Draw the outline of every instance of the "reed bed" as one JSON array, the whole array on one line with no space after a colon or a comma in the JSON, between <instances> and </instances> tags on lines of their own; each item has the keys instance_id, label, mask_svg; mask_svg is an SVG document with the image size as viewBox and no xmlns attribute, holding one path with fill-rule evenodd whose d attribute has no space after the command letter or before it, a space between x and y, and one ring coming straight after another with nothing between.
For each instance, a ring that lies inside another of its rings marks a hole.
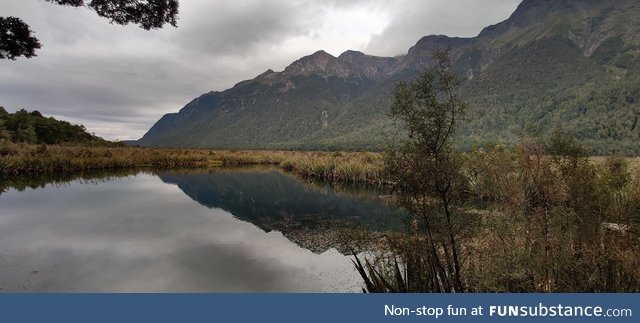
<instances>
[{"instance_id":1,"label":"reed bed","mask_svg":"<svg viewBox=\"0 0 640 323\"><path fill-rule=\"evenodd\" d=\"M329 181L359 183L365 183L382 184L386 183L383 173L383 163L381 155L377 153L365 152L336 152L332 153L322 152L302 152L286 159L279 164L282 169L298 174L299 176L319 179Z\"/></svg>"},{"instance_id":2,"label":"reed bed","mask_svg":"<svg viewBox=\"0 0 640 323\"><path fill-rule=\"evenodd\" d=\"M312 178L329 181L368 183L385 183L382 173L383 164L380 154L367 152L312 152L278 151L227 150L183 149L171 149L128 147L89 147L46 145L6 144L0 146L0 175L4 177L43 173L64 173L94 170L127 169L154 167L170 168L179 167L207 167L253 165L273 165L303 177Z\"/></svg>"}]
</instances>

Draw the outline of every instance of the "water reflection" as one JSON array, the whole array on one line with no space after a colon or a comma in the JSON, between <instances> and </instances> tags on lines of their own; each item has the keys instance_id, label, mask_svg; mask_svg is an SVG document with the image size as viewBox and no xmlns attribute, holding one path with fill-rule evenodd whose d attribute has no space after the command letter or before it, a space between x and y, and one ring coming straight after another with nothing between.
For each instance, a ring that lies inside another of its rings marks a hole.
<instances>
[{"instance_id":1,"label":"water reflection","mask_svg":"<svg viewBox=\"0 0 640 323\"><path fill-rule=\"evenodd\" d=\"M321 253L332 247L336 247L344 251L344 238L335 236L336 231L348 228L376 230L398 229L404 224L402 213L394 210L387 206L382 199L389 192L379 187L353 186L343 186L337 187L319 183L307 183L274 169L244 169L230 170L222 169L204 173L162 173L158 175L164 182L175 184L191 198L204 206L224 209L243 221L248 221L268 232L274 230L280 231L291 240L308 249Z\"/></svg>"},{"instance_id":2,"label":"water reflection","mask_svg":"<svg viewBox=\"0 0 640 323\"><path fill-rule=\"evenodd\" d=\"M141 174L115 178L97 184L78 179L65 185L46 185L42 188L20 191L8 188L0 197L0 289L4 290L57 291L207 291L211 292L246 291L360 291L360 280L348 259L333 248L318 254L294 244L279 231L283 222L297 228L321 226L320 218L327 217L342 223L355 219L372 227L378 226L386 208L375 196L366 199L361 191L354 197L329 187L317 190L279 172L261 171L221 171L203 174L183 173Z\"/></svg>"}]
</instances>

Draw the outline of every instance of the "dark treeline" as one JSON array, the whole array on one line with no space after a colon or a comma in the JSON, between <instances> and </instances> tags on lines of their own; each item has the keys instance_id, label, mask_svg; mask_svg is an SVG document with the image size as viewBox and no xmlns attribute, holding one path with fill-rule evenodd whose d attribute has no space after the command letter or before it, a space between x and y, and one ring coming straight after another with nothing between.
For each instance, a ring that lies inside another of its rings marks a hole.
<instances>
[{"instance_id":1,"label":"dark treeline","mask_svg":"<svg viewBox=\"0 0 640 323\"><path fill-rule=\"evenodd\" d=\"M85 127L81 125L75 125L65 121L57 120L52 117L46 118L37 110L30 112L26 110L22 109L14 113L8 113L4 108L0 106L0 142L4 141L16 143L39 144L80 144L105 145L111 143L87 132Z\"/></svg>"}]
</instances>

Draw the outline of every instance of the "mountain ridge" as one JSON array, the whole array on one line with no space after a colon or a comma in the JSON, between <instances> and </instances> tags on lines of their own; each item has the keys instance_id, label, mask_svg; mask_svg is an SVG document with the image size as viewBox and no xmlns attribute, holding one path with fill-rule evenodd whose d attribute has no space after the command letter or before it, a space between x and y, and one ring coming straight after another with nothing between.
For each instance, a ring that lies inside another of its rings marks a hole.
<instances>
[{"instance_id":1,"label":"mountain ridge","mask_svg":"<svg viewBox=\"0 0 640 323\"><path fill-rule=\"evenodd\" d=\"M640 153L630 142L640 139L640 130L627 120L637 120L640 108L636 104L640 88L640 26L632 22L640 18L639 1L547 0L524 0L506 21L485 28L474 38L460 38L437 35L424 36L401 57L378 57L355 51L346 51L337 57L321 51L300 58L280 72L269 70L253 79L240 82L230 89L220 92L209 92L193 100L177 113L164 115L138 142L142 146L275 149L379 149L384 141L384 132L395 128L386 116L396 80L409 80L432 64L431 54L434 50L450 48L454 67L464 81L460 89L463 97L472 107L461 129L460 146L464 148L487 141L513 142L521 135L537 128L545 132L564 125L595 153L614 153L613 149L632 154ZM625 144L611 145L612 138Z\"/></svg>"}]
</instances>

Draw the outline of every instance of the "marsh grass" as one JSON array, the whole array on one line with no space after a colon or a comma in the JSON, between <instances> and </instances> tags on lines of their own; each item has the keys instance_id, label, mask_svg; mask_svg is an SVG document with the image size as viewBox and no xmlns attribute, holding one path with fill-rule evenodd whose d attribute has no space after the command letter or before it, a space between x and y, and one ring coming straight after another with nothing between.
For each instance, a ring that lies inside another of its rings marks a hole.
<instances>
[{"instance_id":1,"label":"marsh grass","mask_svg":"<svg viewBox=\"0 0 640 323\"><path fill-rule=\"evenodd\" d=\"M466 228L460 238L465 291L518 292L640 292L640 159L620 157L582 157L566 162L548 155L539 147L524 144L515 148L496 146L463 154L462 169L467 183L464 194L469 203L458 207L460 228ZM350 183L390 184L383 171L384 167L382 154L366 152L321 152L167 149L127 147L84 147L12 144L2 143L0 147L0 187L40 187L54 180L54 184L76 179L109 180L110 176L135 174L140 171L157 172L169 169L187 172L209 168L213 171L224 171L227 167L249 165L266 165L280 168L296 176L311 179L307 182L336 182L336 190ZM422 291L430 289L428 282L430 268L425 260L424 241L412 231L375 237L374 242L361 243L365 251L374 245L381 249L378 258L356 260L356 267L371 278L366 289L373 291ZM474 205L484 205L482 212L471 212ZM350 232L344 237L354 245L354 234ZM26 178L34 174L42 180L36 183ZM613 230L605 224L614 224L625 230ZM444 255L445 250L436 250L436 256ZM388 257L391 250L397 257Z\"/></svg>"},{"instance_id":2,"label":"marsh grass","mask_svg":"<svg viewBox=\"0 0 640 323\"><path fill-rule=\"evenodd\" d=\"M303 177L308 177L331 182L372 183L381 184L385 182L382 170L382 158L380 154L368 152L338 152L334 153L320 152L300 152L284 160L280 163L280 167L285 170L293 172Z\"/></svg>"},{"instance_id":3,"label":"marsh grass","mask_svg":"<svg viewBox=\"0 0 640 323\"><path fill-rule=\"evenodd\" d=\"M177 149L144 148L136 147L97 147L19 144L3 143L0 147L0 173L3 177L43 173L67 173L91 170L134 169L160 167L165 168L188 167L210 167L252 165L274 165L300 176L334 182L371 183L384 183L381 158L380 154L368 152L312 152L233 150Z\"/></svg>"},{"instance_id":4,"label":"marsh grass","mask_svg":"<svg viewBox=\"0 0 640 323\"><path fill-rule=\"evenodd\" d=\"M497 146L471 152L464 155L463 172L467 183L465 194L466 204L461 206L458 219L474 219L461 226L460 248L463 261L461 269L464 291L481 292L640 292L640 175L638 171L638 159L617 156L592 158L581 155L549 155L538 142L523 142L520 146L512 148ZM397 235L374 257L354 259L354 264L363 277L366 292L449 292L427 282L434 272L430 257L445 257L446 250L441 248L432 253L425 249L426 239L415 229ZM483 205L485 209L470 213L472 205Z\"/></svg>"}]
</instances>

